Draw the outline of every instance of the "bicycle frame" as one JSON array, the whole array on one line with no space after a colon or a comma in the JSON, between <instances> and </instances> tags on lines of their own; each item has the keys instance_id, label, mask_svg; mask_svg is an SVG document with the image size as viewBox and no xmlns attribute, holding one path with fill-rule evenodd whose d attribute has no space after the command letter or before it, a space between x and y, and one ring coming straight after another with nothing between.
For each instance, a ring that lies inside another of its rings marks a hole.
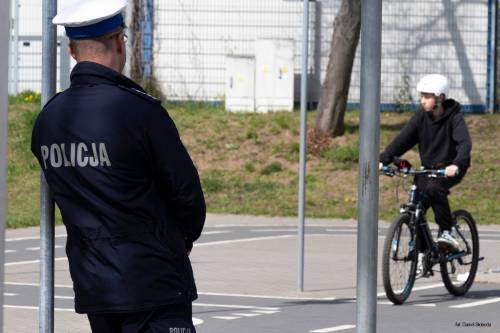
<instances>
[{"instance_id":1,"label":"bicycle frame","mask_svg":"<svg viewBox=\"0 0 500 333\"><path fill-rule=\"evenodd\" d=\"M400 211L401 213L410 214L410 223L415 229L416 244L417 250L421 251L429 249L432 254L432 266L438 263L440 251L438 246L434 240L432 234L425 216L425 209L419 197L417 185L414 183L411 188L409 195L408 203L402 205Z\"/></svg>"},{"instance_id":2,"label":"bicycle frame","mask_svg":"<svg viewBox=\"0 0 500 333\"><path fill-rule=\"evenodd\" d=\"M446 256L443 259L448 261L454 259L458 259L461 264L467 265L469 263L463 263L461 257L465 256L471 252L470 245L458 228L456 230L458 234L463 240L467 247L467 251L461 251L453 254L447 253L443 253L439 248L433 237L426 218L426 211L420 199L415 179L414 180L407 203L401 206L400 213L411 214L410 222L415 228L416 245L419 252L425 253L426 249L430 251L431 255L429 259L430 266L425 268L429 273L433 275L432 267L440 262L442 254Z\"/></svg>"},{"instance_id":3,"label":"bicycle frame","mask_svg":"<svg viewBox=\"0 0 500 333\"><path fill-rule=\"evenodd\" d=\"M381 166L382 173L391 177L398 175L403 177L414 176L413 181L407 202L400 206L400 216L390 225L384 244L383 268L382 272L384 287L387 297L396 305L403 304L410 294L416 278L434 276L434 266L439 263L440 269L436 271L440 273L445 287L452 295L461 296L465 294L472 285L477 269L478 262L484 258L479 258L479 242L475 222L470 213L464 210L457 210L452 214L456 220L452 228L461 244L457 249L451 249L446 246L441 246L433 236L426 218L426 212L427 206L426 199L418 188L418 176L435 178L446 176L444 169L435 170L413 169L408 161L399 161L394 169L388 166ZM470 255L470 262L464 261ZM471 265L468 269L462 267Z\"/></svg>"}]
</instances>

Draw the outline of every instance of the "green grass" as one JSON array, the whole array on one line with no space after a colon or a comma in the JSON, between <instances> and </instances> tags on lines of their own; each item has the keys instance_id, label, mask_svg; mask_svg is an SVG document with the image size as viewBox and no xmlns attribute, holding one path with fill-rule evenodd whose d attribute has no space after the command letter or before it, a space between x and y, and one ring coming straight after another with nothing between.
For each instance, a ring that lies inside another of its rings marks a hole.
<instances>
[{"instance_id":1,"label":"green grass","mask_svg":"<svg viewBox=\"0 0 500 333\"><path fill-rule=\"evenodd\" d=\"M292 216L297 214L298 169L299 157L299 113L243 114L226 113L222 108L211 104L185 103L167 105L168 112L177 124L183 140L198 168L205 193L209 212L282 216ZM356 218L358 158L359 112L347 112L346 117L346 133L343 137L330 140L327 147L315 156L308 154L306 185L306 214L310 217L325 217ZM27 92L10 98L9 120L8 191L8 227L19 227L37 225L39 218L39 167L30 150L30 139L33 122L39 110L39 95ZM479 224L500 224L500 190L498 185L500 160L497 145L500 140L500 114L492 115L472 115L466 117L473 141L472 167L462 183L452 190L450 200L453 209L463 208L471 212ZM380 180L380 217L390 221L398 212L399 204L406 199L409 183L383 177ZM383 113L381 117L381 147L386 146L407 121L412 114ZM417 165L418 155L415 149L405 156ZM309 129L313 126L315 113L308 113Z\"/></svg>"}]
</instances>

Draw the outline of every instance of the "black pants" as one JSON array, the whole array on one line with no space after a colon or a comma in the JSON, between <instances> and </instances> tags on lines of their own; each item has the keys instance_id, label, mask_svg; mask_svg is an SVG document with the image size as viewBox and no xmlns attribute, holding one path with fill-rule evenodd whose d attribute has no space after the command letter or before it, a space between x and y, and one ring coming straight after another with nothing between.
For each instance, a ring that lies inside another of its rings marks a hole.
<instances>
[{"instance_id":1,"label":"black pants","mask_svg":"<svg viewBox=\"0 0 500 333\"><path fill-rule=\"evenodd\" d=\"M92 331L92 333L196 333L192 320L192 310L190 302L189 304L178 304L165 306L149 311L130 313L89 314L88 317Z\"/></svg>"},{"instance_id":2,"label":"black pants","mask_svg":"<svg viewBox=\"0 0 500 333\"><path fill-rule=\"evenodd\" d=\"M450 206L448 201L449 189L461 182L466 173L464 171L460 176L448 178L430 178L426 176L419 176L416 180L423 204L426 209L432 207L435 216L436 222L440 227L441 231L446 230L451 230L453 224Z\"/></svg>"}]
</instances>

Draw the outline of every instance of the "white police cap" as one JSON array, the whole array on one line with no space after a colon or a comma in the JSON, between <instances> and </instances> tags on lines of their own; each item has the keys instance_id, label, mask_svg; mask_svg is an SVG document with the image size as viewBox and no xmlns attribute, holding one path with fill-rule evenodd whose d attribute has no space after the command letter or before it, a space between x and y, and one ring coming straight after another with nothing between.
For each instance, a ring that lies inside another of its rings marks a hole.
<instances>
[{"instance_id":1,"label":"white police cap","mask_svg":"<svg viewBox=\"0 0 500 333\"><path fill-rule=\"evenodd\" d=\"M60 11L54 18L51 23L64 26L68 37L72 39L83 39L101 36L123 25L123 18L122 11L127 5L127 0L79 0Z\"/></svg>"}]
</instances>

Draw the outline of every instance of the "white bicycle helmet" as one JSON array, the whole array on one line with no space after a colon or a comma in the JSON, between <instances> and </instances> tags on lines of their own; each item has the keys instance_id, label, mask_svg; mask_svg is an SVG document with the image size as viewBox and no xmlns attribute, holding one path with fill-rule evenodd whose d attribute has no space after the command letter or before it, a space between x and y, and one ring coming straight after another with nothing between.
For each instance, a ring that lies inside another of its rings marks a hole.
<instances>
[{"instance_id":1,"label":"white bicycle helmet","mask_svg":"<svg viewBox=\"0 0 500 333\"><path fill-rule=\"evenodd\" d=\"M417 85L417 91L421 93L432 93L439 97L442 93L443 94L448 97L449 87L449 83L448 79L444 76L439 74L431 74L425 76L421 78Z\"/></svg>"}]
</instances>

